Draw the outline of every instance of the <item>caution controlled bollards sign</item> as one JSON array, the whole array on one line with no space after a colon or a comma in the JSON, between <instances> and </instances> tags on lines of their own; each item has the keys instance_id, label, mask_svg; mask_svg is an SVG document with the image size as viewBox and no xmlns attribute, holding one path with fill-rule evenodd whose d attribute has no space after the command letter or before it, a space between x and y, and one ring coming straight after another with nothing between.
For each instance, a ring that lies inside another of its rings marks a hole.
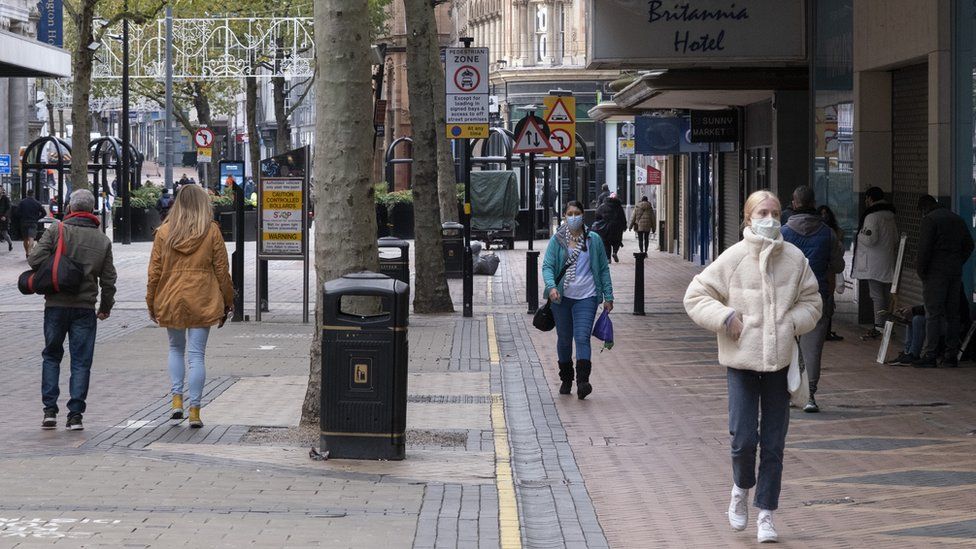
<instances>
[{"instance_id":1,"label":"caution controlled bollards sign","mask_svg":"<svg viewBox=\"0 0 976 549\"><path fill-rule=\"evenodd\" d=\"M489 134L488 48L447 48L445 52L446 130L448 139L487 138Z\"/></svg>"}]
</instances>

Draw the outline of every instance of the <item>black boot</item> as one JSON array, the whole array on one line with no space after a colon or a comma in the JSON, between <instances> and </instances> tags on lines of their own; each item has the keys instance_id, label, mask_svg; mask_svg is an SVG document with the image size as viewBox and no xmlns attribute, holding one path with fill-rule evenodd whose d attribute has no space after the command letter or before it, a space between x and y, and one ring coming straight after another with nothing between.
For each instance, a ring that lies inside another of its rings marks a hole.
<instances>
[{"instance_id":1,"label":"black boot","mask_svg":"<svg viewBox=\"0 0 976 549\"><path fill-rule=\"evenodd\" d=\"M592 364L590 360L578 360L577 363L576 373L577 379L577 395L580 400L585 399L592 391L592 387L588 380L591 372Z\"/></svg>"},{"instance_id":2,"label":"black boot","mask_svg":"<svg viewBox=\"0 0 976 549\"><path fill-rule=\"evenodd\" d=\"M559 390L559 394L566 395L570 394L571 392L574 375L573 361L569 361L567 362L559 362L559 377L562 382Z\"/></svg>"}]
</instances>

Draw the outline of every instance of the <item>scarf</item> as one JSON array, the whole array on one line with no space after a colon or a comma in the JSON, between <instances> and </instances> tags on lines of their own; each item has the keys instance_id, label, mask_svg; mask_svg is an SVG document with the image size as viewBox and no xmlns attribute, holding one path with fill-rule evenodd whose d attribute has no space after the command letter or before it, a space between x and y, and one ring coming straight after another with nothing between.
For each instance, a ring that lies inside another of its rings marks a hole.
<instances>
[{"instance_id":1,"label":"scarf","mask_svg":"<svg viewBox=\"0 0 976 549\"><path fill-rule=\"evenodd\" d=\"M94 222L96 227L100 226L100 222L99 218L92 213L88 212L74 212L65 216L65 220L73 218L82 218Z\"/></svg>"},{"instance_id":2,"label":"scarf","mask_svg":"<svg viewBox=\"0 0 976 549\"><path fill-rule=\"evenodd\" d=\"M563 224L557 231L557 238L561 245L567 249L569 255L566 263L567 267L564 279L566 284L571 284L576 278L576 268L578 259L581 252L586 250L586 243L588 230L585 226L579 236L573 236L567 224ZM576 243L575 247L570 246L571 241Z\"/></svg>"}]
</instances>

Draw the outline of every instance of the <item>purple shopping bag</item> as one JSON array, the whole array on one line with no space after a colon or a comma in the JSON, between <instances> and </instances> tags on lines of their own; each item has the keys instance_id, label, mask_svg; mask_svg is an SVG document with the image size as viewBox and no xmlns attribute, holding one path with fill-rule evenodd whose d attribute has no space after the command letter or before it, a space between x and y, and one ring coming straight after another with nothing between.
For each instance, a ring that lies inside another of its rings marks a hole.
<instances>
[{"instance_id":1,"label":"purple shopping bag","mask_svg":"<svg viewBox=\"0 0 976 549\"><path fill-rule=\"evenodd\" d=\"M605 308L596 321L591 335L604 342L603 348L612 349L614 343L613 338L613 328L609 313Z\"/></svg>"}]
</instances>

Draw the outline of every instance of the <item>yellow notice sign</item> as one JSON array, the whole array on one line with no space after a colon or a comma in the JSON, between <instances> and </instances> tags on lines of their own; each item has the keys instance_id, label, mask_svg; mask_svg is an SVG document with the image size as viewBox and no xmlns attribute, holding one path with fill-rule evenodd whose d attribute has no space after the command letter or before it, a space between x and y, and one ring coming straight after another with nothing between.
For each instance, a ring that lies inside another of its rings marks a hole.
<instances>
[{"instance_id":1,"label":"yellow notice sign","mask_svg":"<svg viewBox=\"0 0 976 549\"><path fill-rule=\"evenodd\" d=\"M549 126L550 132L549 140L550 150L544 154L548 157L574 157L576 153L576 98L572 96L547 96L543 98L545 109L543 117Z\"/></svg>"},{"instance_id":2,"label":"yellow notice sign","mask_svg":"<svg viewBox=\"0 0 976 549\"><path fill-rule=\"evenodd\" d=\"M262 201L263 208L267 210L301 210L302 204L302 192L300 191L264 191Z\"/></svg>"},{"instance_id":3,"label":"yellow notice sign","mask_svg":"<svg viewBox=\"0 0 976 549\"><path fill-rule=\"evenodd\" d=\"M488 124L447 124L446 129L448 139L460 139L473 138L478 139L489 137L489 128Z\"/></svg>"}]
</instances>

